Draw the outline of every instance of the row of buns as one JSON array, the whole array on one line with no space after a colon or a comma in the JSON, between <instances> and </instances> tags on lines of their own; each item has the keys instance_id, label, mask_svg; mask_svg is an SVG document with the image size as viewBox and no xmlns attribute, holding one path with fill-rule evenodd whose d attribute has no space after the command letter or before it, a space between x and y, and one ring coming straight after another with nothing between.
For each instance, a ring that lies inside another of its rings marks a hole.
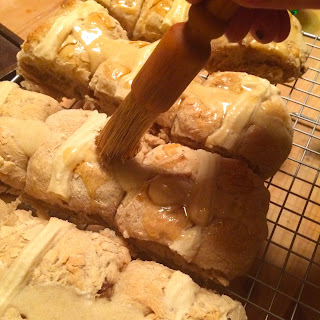
<instances>
[{"instance_id":1,"label":"row of buns","mask_svg":"<svg viewBox=\"0 0 320 320\"><path fill-rule=\"evenodd\" d=\"M148 41L156 40L143 34L135 35L134 39L130 36L132 32L122 21L132 15L139 18L136 27L139 23L149 30L159 29L163 21L177 22L185 19L185 14L189 8L181 8L189 5L184 0L166 1L127 1L100 1L105 7L92 0L84 1L74 0L66 3L58 13L43 25L30 34L24 43L18 57L19 73L24 76L27 88L45 93L59 99L64 96L71 98L83 99L87 96L102 98L105 90L114 90L115 104L118 95L123 96L129 91L132 80L154 49L157 43ZM265 78L274 83L290 81L295 79L305 72L305 66L307 51L301 32L301 27L297 19L291 16L291 34L285 42L279 44L273 43L267 45L259 44L249 35L240 43L232 44L223 38L212 41L212 56L207 65L207 69L210 73L218 71L242 71ZM111 78L106 80L101 74L101 70L107 70ZM148 28L148 20L155 22L154 23ZM171 17L171 9L177 12ZM171 18L166 18L167 13ZM120 88L117 87L120 80ZM161 37L162 31L157 38Z\"/></svg>"},{"instance_id":2,"label":"row of buns","mask_svg":"<svg viewBox=\"0 0 320 320\"><path fill-rule=\"evenodd\" d=\"M93 1L79 2L71 2L64 10L68 11L31 34L18 55L20 71L25 78L27 88L37 90L58 98L65 96L70 98L87 99L87 104L111 115L130 91L131 85L133 79L156 45L123 39L119 39L119 34L125 38L125 33L119 32L121 25L106 12L104 8ZM290 119L277 90L266 80L244 74L215 74L208 79L202 79L200 75L194 80L171 110L156 121L161 127L172 127L171 137L192 147L199 147L246 159L252 168L264 178L269 177L277 171L289 153L292 140L292 132ZM222 121L228 124L231 134L221 125ZM208 119L214 115L214 122ZM258 139L262 142L255 141L252 147L252 141ZM93 30L90 34L87 30ZM191 123L190 119L196 119Z\"/></svg>"},{"instance_id":3,"label":"row of buns","mask_svg":"<svg viewBox=\"0 0 320 320\"><path fill-rule=\"evenodd\" d=\"M283 43L277 43L273 42L266 45L255 41L250 34L238 43L230 43L226 36L212 40L211 44L212 50L211 56L206 68L210 73L218 71L238 71L256 75L267 79L273 83L289 82L301 76L306 70L307 49L302 36L300 23L295 17L290 15L291 23L291 31L289 36ZM137 40L142 40L153 42L160 39L163 35L173 24L186 21L188 17L188 13L190 5L187 1L181 0L146 0L132 1L128 0L120 1L116 0L111 1L101 0L99 2L109 10L110 14L120 21L122 25L127 32L130 39Z\"/></svg>"},{"instance_id":4,"label":"row of buns","mask_svg":"<svg viewBox=\"0 0 320 320\"><path fill-rule=\"evenodd\" d=\"M155 126L166 132L171 141L180 143L195 149L200 148L229 157L239 158L247 162L250 167L263 178L268 178L275 174L290 153L293 133L291 118L277 88L264 79L243 73L223 72L205 76L200 73L191 83L180 97L168 111L160 115L155 121ZM95 99L87 99L86 108L98 108L99 111L112 114L115 109L114 104L119 105L129 92L126 88L125 75L113 77L109 68L109 59L107 63L101 64L92 80L90 85L94 91ZM116 68L121 71L121 63L116 63Z\"/></svg>"},{"instance_id":5,"label":"row of buns","mask_svg":"<svg viewBox=\"0 0 320 320\"><path fill-rule=\"evenodd\" d=\"M25 210L17 209L18 201L8 204L0 200L0 320L20 320L24 319L37 320L49 319L70 320L104 319L125 320L133 319L166 320L227 320L247 320L245 312L241 304L224 295L220 296L215 292L201 288L188 276L179 271L175 271L157 263L137 260L132 260L127 246L113 231L92 226L90 231L81 231L70 223L55 218L47 219L43 214L38 217Z\"/></svg>"},{"instance_id":6,"label":"row of buns","mask_svg":"<svg viewBox=\"0 0 320 320\"><path fill-rule=\"evenodd\" d=\"M6 87L7 97L0 106L0 110L10 110L10 114L2 113L0 119L1 129L0 152L1 159L0 182L15 188L25 202L35 207L62 214L61 218L68 219L77 223L96 223L109 226L121 233L139 251L145 252L156 259L195 275L203 280L210 279L225 285L231 280L245 273L253 262L267 234L266 215L269 204L269 192L264 186L263 179L253 172L244 161L232 158L224 158L217 154L202 150L194 150L177 143L172 143L165 133L150 132L145 135L138 155L132 160L124 164L120 162L109 167L102 166L96 152L95 137L109 119L105 114L83 109L61 110L58 103L48 96L45 104L43 94L27 92L10 82L2 82L0 88ZM24 97L25 103L18 105L10 102L12 97ZM38 112L45 107L46 113Z\"/></svg>"}]
</instances>

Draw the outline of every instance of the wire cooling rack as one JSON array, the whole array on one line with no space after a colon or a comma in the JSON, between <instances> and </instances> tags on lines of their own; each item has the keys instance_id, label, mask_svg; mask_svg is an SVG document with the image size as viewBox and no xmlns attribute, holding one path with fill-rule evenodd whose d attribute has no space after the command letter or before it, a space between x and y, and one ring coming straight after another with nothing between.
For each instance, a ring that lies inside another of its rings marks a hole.
<instances>
[{"instance_id":1,"label":"wire cooling rack","mask_svg":"<svg viewBox=\"0 0 320 320\"><path fill-rule=\"evenodd\" d=\"M304 33L305 40L310 49L308 61L309 69L305 75L291 84L279 85L294 123L294 140L291 154L278 173L266 182L271 194L270 208L268 213L269 235L264 247L250 272L245 276L236 280L227 288L220 288L221 291L242 302L246 308L248 320L320 320L320 174L320 37ZM19 83L22 78L13 72L4 78Z\"/></svg>"},{"instance_id":2,"label":"wire cooling rack","mask_svg":"<svg viewBox=\"0 0 320 320\"><path fill-rule=\"evenodd\" d=\"M294 128L294 140L292 150L288 159L275 176L266 181L266 185L269 189L271 194L271 202L267 218L269 229L269 235L264 247L251 271L245 276L233 282L229 288L224 290L227 294L240 301L245 305L249 320L273 320L277 319L294 320L320 320L320 170L320 37L304 33L305 40L310 49L308 63L309 69L305 75L291 84L278 85L292 117Z\"/></svg>"}]
</instances>

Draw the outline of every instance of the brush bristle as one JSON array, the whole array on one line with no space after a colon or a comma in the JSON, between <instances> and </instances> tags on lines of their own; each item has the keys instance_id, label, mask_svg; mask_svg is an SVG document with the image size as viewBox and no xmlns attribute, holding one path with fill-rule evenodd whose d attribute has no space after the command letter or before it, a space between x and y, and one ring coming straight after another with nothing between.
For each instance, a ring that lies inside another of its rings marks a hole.
<instances>
[{"instance_id":1,"label":"brush bristle","mask_svg":"<svg viewBox=\"0 0 320 320\"><path fill-rule=\"evenodd\" d=\"M98 151L104 163L111 163L119 159L123 161L135 156L139 146L139 142L144 133L145 133L155 120L159 113L152 112L144 108L135 101L130 94L127 97L116 111L98 136L96 142Z\"/></svg>"}]
</instances>

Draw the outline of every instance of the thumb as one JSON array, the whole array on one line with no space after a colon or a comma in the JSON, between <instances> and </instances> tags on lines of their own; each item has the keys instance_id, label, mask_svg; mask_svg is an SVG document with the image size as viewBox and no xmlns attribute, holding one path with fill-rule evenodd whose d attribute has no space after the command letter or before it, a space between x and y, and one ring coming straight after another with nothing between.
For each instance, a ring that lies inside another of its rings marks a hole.
<instances>
[{"instance_id":1,"label":"thumb","mask_svg":"<svg viewBox=\"0 0 320 320\"><path fill-rule=\"evenodd\" d=\"M276 0L233 0L233 1L241 6L252 8L257 8L278 9L292 9L313 8L320 8L320 1L318 0L280 0L282 1Z\"/></svg>"}]
</instances>

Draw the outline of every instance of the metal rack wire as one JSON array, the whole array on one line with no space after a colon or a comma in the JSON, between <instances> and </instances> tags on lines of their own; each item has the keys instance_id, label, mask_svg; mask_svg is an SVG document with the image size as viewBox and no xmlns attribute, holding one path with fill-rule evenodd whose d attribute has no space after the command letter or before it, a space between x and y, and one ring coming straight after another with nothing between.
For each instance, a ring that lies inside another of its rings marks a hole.
<instances>
[{"instance_id":1,"label":"metal rack wire","mask_svg":"<svg viewBox=\"0 0 320 320\"><path fill-rule=\"evenodd\" d=\"M290 112L294 125L294 139L292 151L288 159L277 174L265 182L271 193L270 209L267 218L269 226L269 236L254 266L247 275L233 282L229 288L219 288L225 293L240 301L245 305L249 320L320 320L320 152L320 37L304 32L305 39L310 49L308 61L309 70L303 77L290 84L278 86ZM11 75L11 81L19 82L22 77Z\"/></svg>"},{"instance_id":2,"label":"metal rack wire","mask_svg":"<svg viewBox=\"0 0 320 320\"><path fill-rule=\"evenodd\" d=\"M225 292L239 300L245 305L247 313L249 319L260 320L273 320L278 319L287 320L320 320L320 174L320 45L320 37L304 32L305 39L310 49L308 61L309 70L303 77L290 84L279 85L283 97L291 114L294 126L294 140L291 154L278 173L266 182L271 194L271 202L267 218L269 227L269 236L261 253L251 271L244 277L237 280Z\"/></svg>"}]
</instances>

